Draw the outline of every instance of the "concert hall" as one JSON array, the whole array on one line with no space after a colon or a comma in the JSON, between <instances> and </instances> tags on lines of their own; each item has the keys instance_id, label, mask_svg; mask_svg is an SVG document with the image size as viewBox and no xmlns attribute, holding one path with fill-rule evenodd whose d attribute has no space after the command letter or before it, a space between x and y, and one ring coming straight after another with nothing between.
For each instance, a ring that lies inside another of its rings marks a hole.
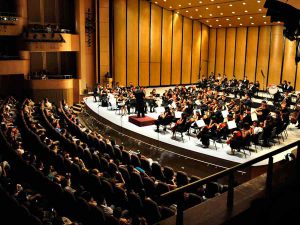
<instances>
[{"instance_id":1,"label":"concert hall","mask_svg":"<svg viewBox=\"0 0 300 225\"><path fill-rule=\"evenodd\" d=\"M63 225L269 225L297 224L300 206L300 102L300 0L0 0L0 208L1 213L0 224Z\"/></svg>"}]
</instances>

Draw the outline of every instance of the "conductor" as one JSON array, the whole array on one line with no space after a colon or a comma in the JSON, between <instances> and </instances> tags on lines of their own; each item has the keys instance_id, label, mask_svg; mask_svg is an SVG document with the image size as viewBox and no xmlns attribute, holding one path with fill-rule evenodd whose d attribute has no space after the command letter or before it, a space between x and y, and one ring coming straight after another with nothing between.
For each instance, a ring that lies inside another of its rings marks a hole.
<instances>
[{"instance_id":1,"label":"conductor","mask_svg":"<svg viewBox=\"0 0 300 225\"><path fill-rule=\"evenodd\" d=\"M140 117L141 113L143 118L144 116L145 118L145 114L144 110L145 106L145 93L141 90L139 86L137 86L135 91L134 93L136 100L136 109L138 112L137 116Z\"/></svg>"}]
</instances>

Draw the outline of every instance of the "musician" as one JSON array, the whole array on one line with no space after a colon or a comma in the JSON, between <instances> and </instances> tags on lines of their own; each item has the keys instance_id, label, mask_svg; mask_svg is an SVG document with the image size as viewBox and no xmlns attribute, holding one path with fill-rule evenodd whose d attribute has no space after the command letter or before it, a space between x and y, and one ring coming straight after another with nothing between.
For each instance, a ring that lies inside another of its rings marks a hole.
<instances>
[{"instance_id":1,"label":"musician","mask_svg":"<svg viewBox=\"0 0 300 225\"><path fill-rule=\"evenodd\" d=\"M249 85L248 94L250 97L251 99L254 95L258 90L256 86L255 86L253 82L250 82Z\"/></svg>"},{"instance_id":2,"label":"musician","mask_svg":"<svg viewBox=\"0 0 300 225\"><path fill-rule=\"evenodd\" d=\"M204 126L199 132L197 135L197 138L200 139L201 143L202 141L203 148L208 148L209 146L209 141L210 143L209 139L210 137L209 132L209 128L208 126Z\"/></svg>"},{"instance_id":3,"label":"musician","mask_svg":"<svg viewBox=\"0 0 300 225\"><path fill-rule=\"evenodd\" d=\"M291 82L288 82L286 87L286 91L289 93L293 91L294 90L292 86L291 87Z\"/></svg>"},{"instance_id":4,"label":"musician","mask_svg":"<svg viewBox=\"0 0 300 225\"><path fill-rule=\"evenodd\" d=\"M258 118L259 121L262 122L265 120L266 120L267 116L270 114L270 110L266 102L267 101L262 101L260 107L256 109L256 111Z\"/></svg>"},{"instance_id":5,"label":"musician","mask_svg":"<svg viewBox=\"0 0 300 225\"><path fill-rule=\"evenodd\" d=\"M286 80L285 79L281 85L280 85L284 92L285 90L286 92L287 88L288 85Z\"/></svg>"},{"instance_id":6,"label":"musician","mask_svg":"<svg viewBox=\"0 0 300 225\"><path fill-rule=\"evenodd\" d=\"M123 96L122 92L118 97L117 100L117 104L120 109L121 115L125 115L126 111L125 102L127 99Z\"/></svg>"},{"instance_id":7,"label":"musician","mask_svg":"<svg viewBox=\"0 0 300 225\"><path fill-rule=\"evenodd\" d=\"M245 85L243 86L247 88L249 84L249 79L248 81L247 76L244 76L244 78L242 82L242 83Z\"/></svg>"},{"instance_id":8,"label":"musician","mask_svg":"<svg viewBox=\"0 0 300 225\"><path fill-rule=\"evenodd\" d=\"M134 94L136 101L136 108L138 113L137 114L137 115L139 118L142 114L142 117L145 117L145 92L138 86L137 86L135 91Z\"/></svg>"},{"instance_id":9,"label":"musician","mask_svg":"<svg viewBox=\"0 0 300 225\"><path fill-rule=\"evenodd\" d=\"M284 96L282 101L281 104L285 103L288 108L290 107L292 100L291 101L291 96L290 96L288 91L287 90L284 92Z\"/></svg>"},{"instance_id":10,"label":"musician","mask_svg":"<svg viewBox=\"0 0 300 225\"><path fill-rule=\"evenodd\" d=\"M255 83L255 85L257 92L260 90L260 82L257 80Z\"/></svg>"},{"instance_id":11,"label":"musician","mask_svg":"<svg viewBox=\"0 0 300 225\"><path fill-rule=\"evenodd\" d=\"M159 130L159 126L162 125L166 126L167 125L171 123L172 122L174 118L174 114L172 110L167 106L167 108L166 106L164 112L163 112L159 115L157 120L155 122L156 127L157 125L157 129L154 131L158 132ZM163 130L166 131L166 127L164 127Z\"/></svg>"},{"instance_id":12,"label":"musician","mask_svg":"<svg viewBox=\"0 0 300 225\"><path fill-rule=\"evenodd\" d=\"M184 113L182 113L180 119L177 120L175 124L171 129L173 133L173 135L175 134L176 130L182 130L186 124L187 120L187 115Z\"/></svg>"},{"instance_id":13,"label":"musician","mask_svg":"<svg viewBox=\"0 0 300 225\"><path fill-rule=\"evenodd\" d=\"M154 88L153 90L155 91L152 91L150 95L147 99L148 99L149 109L150 107L150 112L154 112L154 108L158 107L156 96L156 92Z\"/></svg>"},{"instance_id":14,"label":"musician","mask_svg":"<svg viewBox=\"0 0 300 225\"><path fill-rule=\"evenodd\" d=\"M93 90L94 103L95 102L97 102L97 96L99 95L100 91L100 84L99 84L95 85L95 86Z\"/></svg>"}]
</instances>

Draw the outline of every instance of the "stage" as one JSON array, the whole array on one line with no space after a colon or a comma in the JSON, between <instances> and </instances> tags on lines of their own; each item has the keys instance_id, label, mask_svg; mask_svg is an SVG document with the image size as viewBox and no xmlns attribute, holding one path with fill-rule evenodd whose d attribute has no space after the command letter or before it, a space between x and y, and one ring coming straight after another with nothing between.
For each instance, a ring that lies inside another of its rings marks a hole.
<instances>
[{"instance_id":1,"label":"stage","mask_svg":"<svg viewBox=\"0 0 300 225\"><path fill-rule=\"evenodd\" d=\"M129 122L129 117L136 114L126 115L119 115L119 112L115 110L111 110L106 107L102 107L98 102L94 102L93 97L88 97L84 99L87 110L91 111L97 119L111 127L118 130L124 134L155 146L161 148L189 157L193 157L197 155L197 157L206 161L223 165L229 167L237 164L242 163L260 156L266 153L274 150L299 139L300 135L300 129L295 128L293 124L288 127L288 138L275 145L270 148L257 146L257 152L254 151L254 146L251 147L251 154L246 150L246 157L242 150L235 155L228 154L230 151L230 147L225 142L221 144L216 142L217 150L211 140L209 148L203 148L201 143L195 136L195 134L188 135L183 134L183 142L179 133L176 134L176 138L172 137L172 131L168 129L165 132L161 126L159 132L155 131L156 127L155 125L143 126L141 127ZM274 162L282 160L287 153L292 151L293 149L274 156ZM155 112L153 113L148 113L145 115L156 120L159 114L160 113ZM266 165L269 162L266 160L255 165L260 166ZM158 106L157 111L162 110L162 108ZM150 89L146 91L150 91Z\"/></svg>"}]
</instances>

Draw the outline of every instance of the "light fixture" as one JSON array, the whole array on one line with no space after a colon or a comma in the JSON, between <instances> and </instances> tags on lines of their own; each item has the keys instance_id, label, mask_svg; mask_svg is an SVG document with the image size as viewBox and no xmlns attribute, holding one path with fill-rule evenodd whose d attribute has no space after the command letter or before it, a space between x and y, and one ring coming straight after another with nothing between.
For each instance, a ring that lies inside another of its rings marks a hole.
<instances>
[{"instance_id":1,"label":"light fixture","mask_svg":"<svg viewBox=\"0 0 300 225\"><path fill-rule=\"evenodd\" d=\"M258 11L262 11L262 9L258 9Z\"/></svg>"},{"instance_id":2,"label":"light fixture","mask_svg":"<svg viewBox=\"0 0 300 225\"><path fill-rule=\"evenodd\" d=\"M166 0L163 1L166 2Z\"/></svg>"},{"instance_id":3,"label":"light fixture","mask_svg":"<svg viewBox=\"0 0 300 225\"><path fill-rule=\"evenodd\" d=\"M235 13L233 10L232 14L236 14Z\"/></svg>"},{"instance_id":4,"label":"light fixture","mask_svg":"<svg viewBox=\"0 0 300 225\"><path fill-rule=\"evenodd\" d=\"M246 10L243 12L247 13L249 11Z\"/></svg>"},{"instance_id":5,"label":"light fixture","mask_svg":"<svg viewBox=\"0 0 300 225\"><path fill-rule=\"evenodd\" d=\"M181 7L181 4L180 4L177 6Z\"/></svg>"},{"instance_id":6,"label":"light fixture","mask_svg":"<svg viewBox=\"0 0 300 225\"><path fill-rule=\"evenodd\" d=\"M244 24L240 23L240 27L241 26Z\"/></svg>"},{"instance_id":7,"label":"light fixture","mask_svg":"<svg viewBox=\"0 0 300 225\"><path fill-rule=\"evenodd\" d=\"M200 4L202 4L202 1L199 1Z\"/></svg>"},{"instance_id":8,"label":"light fixture","mask_svg":"<svg viewBox=\"0 0 300 225\"><path fill-rule=\"evenodd\" d=\"M232 26L230 23L229 26Z\"/></svg>"},{"instance_id":9,"label":"light fixture","mask_svg":"<svg viewBox=\"0 0 300 225\"><path fill-rule=\"evenodd\" d=\"M264 22L264 24L267 24L267 22Z\"/></svg>"},{"instance_id":10,"label":"light fixture","mask_svg":"<svg viewBox=\"0 0 300 225\"><path fill-rule=\"evenodd\" d=\"M191 3L188 3L188 5L191 5Z\"/></svg>"},{"instance_id":11,"label":"light fixture","mask_svg":"<svg viewBox=\"0 0 300 225\"><path fill-rule=\"evenodd\" d=\"M223 14L221 11L220 15L224 15Z\"/></svg>"},{"instance_id":12,"label":"light fixture","mask_svg":"<svg viewBox=\"0 0 300 225\"><path fill-rule=\"evenodd\" d=\"M218 4L217 8L221 8L220 7Z\"/></svg>"},{"instance_id":13,"label":"light fixture","mask_svg":"<svg viewBox=\"0 0 300 225\"><path fill-rule=\"evenodd\" d=\"M206 20L207 23L209 23L209 20Z\"/></svg>"},{"instance_id":14,"label":"light fixture","mask_svg":"<svg viewBox=\"0 0 300 225\"><path fill-rule=\"evenodd\" d=\"M214 16L211 14L209 14L209 16Z\"/></svg>"},{"instance_id":15,"label":"light fixture","mask_svg":"<svg viewBox=\"0 0 300 225\"><path fill-rule=\"evenodd\" d=\"M252 15L251 17L250 15L250 19L253 19Z\"/></svg>"},{"instance_id":16,"label":"light fixture","mask_svg":"<svg viewBox=\"0 0 300 225\"><path fill-rule=\"evenodd\" d=\"M206 7L206 11L207 10L210 8Z\"/></svg>"},{"instance_id":17,"label":"light fixture","mask_svg":"<svg viewBox=\"0 0 300 225\"><path fill-rule=\"evenodd\" d=\"M195 11L199 11L198 10L196 7Z\"/></svg>"},{"instance_id":18,"label":"light fixture","mask_svg":"<svg viewBox=\"0 0 300 225\"><path fill-rule=\"evenodd\" d=\"M212 27L212 25L209 25L209 27Z\"/></svg>"},{"instance_id":19,"label":"light fixture","mask_svg":"<svg viewBox=\"0 0 300 225\"><path fill-rule=\"evenodd\" d=\"M187 13L190 11L186 10Z\"/></svg>"},{"instance_id":20,"label":"light fixture","mask_svg":"<svg viewBox=\"0 0 300 225\"><path fill-rule=\"evenodd\" d=\"M172 6L169 6L169 8L172 8Z\"/></svg>"},{"instance_id":21,"label":"light fixture","mask_svg":"<svg viewBox=\"0 0 300 225\"><path fill-rule=\"evenodd\" d=\"M226 21L229 21L231 19L227 18L226 17Z\"/></svg>"},{"instance_id":22,"label":"light fixture","mask_svg":"<svg viewBox=\"0 0 300 225\"><path fill-rule=\"evenodd\" d=\"M229 4L230 7L232 7L232 4Z\"/></svg>"},{"instance_id":23,"label":"light fixture","mask_svg":"<svg viewBox=\"0 0 300 225\"><path fill-rule=\"evenodd\" d=\"M257 1L257 3L260 3L262 1L258 0Z\"/></svg>"},{"instance_id":24,"label":"light fixture","mask_svg":"<svg viewBox=\"0 0 300 225\"><path fill-rule=\"evenodd\" d=\"M191 15L190 18L193 18Z\"/></svg>"},{"instance_id":25,"label":"light fixture","mask_svg":"<svg viewBox=\"0 0 300 225\"><path fill-rule=\"evenodd\" d=\"M276 23L280 24L282 22L279 21Z\"/></svg>"},{"instance_id":26,"label":"light fixture","mask_svg":"<svg viewBox=\"0 0 300 225\"><path fill-rule=\"evenodd\" d=\"M219 19L216 19L216 22L219 22Z\"/></svg>"},{"instance_id":27,"label":"light fixture","mask_svg":"<svg viewBox=\"0 0 300 225\"><path fill-rule=\"evenodd\" d=\"M265 16L267 15L263 15L263 18L267 17Z\"/></svg>"},{"instance_id":28,"label":"light fixture","mask_svg":"<svg viewBox=\"0 0 300 225\"><path fill-rule=\"evenodd\" d=\"M244 2L241 4L246 5L246 3Z\"/></svg>"},{"instance_id":29,"label":"light fixture","mask_svg":"<svg viewBox=\"0 0 300 225\"><path fill-rule=\"evenodd\" d=\"M179 11L178 11L175 13L179 14Z\"/></svg>"},{"instance_id":30,"label":"light fixture","mask_svg":"<svg viewBox=\"0 0 300 225\"><path fill-rule=\"evenodd\" d=\"M158 3L156 0L155 4L159 4Z\"/></svg>"},{"instance_id":31,"label":"light fixture","mask_svg":"<svg viewBox=\"0 0 300 225\"><path fill-rule=\"evenodd\" d=\"M202 18L202 15L199 15L200 18Z\"/></svg>"},{"instance_id":32,"label":"light fixture","mask_svg":"<svg viewBox=\"0 0 300 225\"><path fill-rule=\"evenodd\" d=\"M240 20L240 17L238 17L237 20Z\"/></svg>"},{"instance_id":33,"label":"light fixture","mask_svg":"<svg viewBox=\"0 0 300 225\"><path fill-rule=\"evenodd\" d=\"M252 23L251 21L251 25L254 25L253 21Z\"/></svg>"},{"instance_id":34,"label":"light fixture","mask_svg":"<svg viewBox=\"0 0 300 225\"><path fill-rule=\"evenodd\" d=\"M219 24L218 26L220 27L223 26Z\"/></svg>"}]
</instances>

